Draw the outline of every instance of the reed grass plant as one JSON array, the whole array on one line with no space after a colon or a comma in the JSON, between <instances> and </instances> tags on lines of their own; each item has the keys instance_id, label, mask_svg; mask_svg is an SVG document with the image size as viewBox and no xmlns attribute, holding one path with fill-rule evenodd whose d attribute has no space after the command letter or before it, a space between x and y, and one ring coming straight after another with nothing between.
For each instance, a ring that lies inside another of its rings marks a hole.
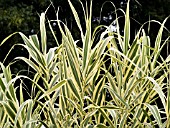
<instances>
[{"instance_id":1,"label":"reed grass plant","mask_svg":"<svg viewBox=\"0 0 170 128\"><path fill-rule=\"evenodd\" d=\"M145 32L142 24L134 39L130 39L131 35L129 9L129 2L128 0L126 12L121 10L124 14L125 21L124 26L124 34L121 35L119 27L119 18L117 15L117 10L113 4L116 17L114 21L117 25L116 32L110 30L110 26L101 25L92 30L92 0L89 6L84 7L80 1L84 14L85 26L82 27L78 14L75 8L72 4L70 0L67 1L71 9L80 33L79 41L73 38L72 33L64 22L59 19L58 10L56 13L56 20L50 21L46 17L46 13L40 14L40 39L35 35L26 36L21 32L17 32L22 38L25 43L19 45L26 49L29 54L28 57L19 56L6 66L2 63L0 63L0 122L0 127L5 128L31 128L35 127L39 128L43 126L47 128L67 128L71 127L78 128L142 128L152 128L156 127L163 128L170 128L170 55L165 59L160 55L161 51L169 42L169 37L162 42L162 35L164 30L166 30L165 25L167 18L161 23L154 21L160 23L160 28L155 38L155 42L150 42L150 38ZM19 74L11 74L10 66L17 61L24 61L29 67L27 73L34 72L34 78L28 76ZM56 47L47 48L46 26L49 26L56 42ZM59 29L63 39L60 42L51 25L53 21L57 23ZM31 87L30 99L24 99L23 89L26 85ZM16 33L14 33L2 41L1 46L9 38ZM32 84L28 85L23 80L28 79ZM82 44L81 46L76 45L78 42ZM151 43L155 45L151 48Z\"/></svg>"}]
</instances>

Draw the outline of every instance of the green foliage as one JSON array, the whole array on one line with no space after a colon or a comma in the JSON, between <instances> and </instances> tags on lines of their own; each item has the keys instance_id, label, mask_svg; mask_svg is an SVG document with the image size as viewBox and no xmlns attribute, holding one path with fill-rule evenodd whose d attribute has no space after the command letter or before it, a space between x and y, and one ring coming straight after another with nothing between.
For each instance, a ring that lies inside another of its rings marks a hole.
<instances>
[{"instance_id":1,"label":"green foliage","mask_svg":"<svg viewBox=\"0 0 170 128\"><path fill-rule=\"evenodd\" d=\"M169 36L166 40L162 41L162 36L166 19L162 23L155 39L154 47L151 46L150 38L145 32L142 26L137 33L134 40L130 39L130 28L129 1L127 4L126 14L122 10L125 19L123 36L118 28L116 32L110 30L110 26L101 25L96 27L93 32L91 23L92 19L92 2L85 8L81 2L84 13L85 27L81 22L79 15L70 0L67 0L73 14L76 23L80 32L79 40L75 40L67 25L59 19L59 11L56 12L57 19L55 20L62 36L61 44L58 39L53 30L50 23L53 22L45 18L46 13L41 13L40 18L40 36L32 35L28 37L21 32L19 34L25 43L18 45L23 47L28 53L29 57L17 56L6 68L1 62L0 87L0 110L1 112L0 117L1 127L39 127L43 126L48 128L55 127L65 127L88 128L92 127L97 128L104 128L108 127L113 128L157 127L164 128L170 126L169 112L170 108L169 104L170 70L170 58L163 59L160 52L167 42L168 44ZM33 78L24 75L16 74L11 75L10 66L14 63L18 61L24 61L29 67L27 73L35 72ZM46 27L48 24L51 29L53 37L54 36L57 46L51 48L47 48L47 34ZM25 79L31 81L31 90L30 99L24 101L23 94L24 86L29 86ZM116 16L115 21L119 27L119 17ZM162 105L158 106L155 102L159 99ZM17 98L16 94L17 88L21 97ZM2 42L3 45L11 35ZM82 45L80 46L76 45L79 41Z\"/></svg>"},{"instance_id":2,"label":"green foliage","mask_svg":"<svg viewBox=\"0 0 170 128\"><path fill-rule=\"evenodd\" d=\"M31 13L33 12L33 7L32 5L28 6L24 4L18 4L18 6L13 6L10 4L5 6L5 5L0 8L0 15L1 15L0 19L1 23L0 25L3 30L1 31L3 31L3 35L9 34L16 30L19 31L23 30L27 33L31 31L30 29L33 29L31 25L33 25L33 23L37 21L36 16L35 18L35 14ZM2 27L5 26L7 27Z\"/></svg>"}]
</instances>

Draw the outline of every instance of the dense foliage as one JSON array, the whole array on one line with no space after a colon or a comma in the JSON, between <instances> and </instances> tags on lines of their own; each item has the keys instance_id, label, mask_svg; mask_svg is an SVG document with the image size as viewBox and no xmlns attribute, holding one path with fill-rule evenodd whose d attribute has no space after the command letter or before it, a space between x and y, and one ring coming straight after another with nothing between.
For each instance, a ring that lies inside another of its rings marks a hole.
<instances>
[{"instance_id":1,"label":"dense foliage","mask_svg":"<svg viewBox=\"0 0 170 128\"><path fill-rule=\"evenodd\" d=\"M39 15L46 10L46 8L50 5L50 1L48 0L1 0L0 5L0 29L1 27L0 36L0 42L7 36L15 31L21 31L27 35L35 34L39 32ZM152 1L144 0L130 0L130 14L132 18L138 21L138 23L133 20L130 22L133 22L133 28L131 29L133 33L145 22L151 19L157 20L161 22L169 15L170 11L169 5L170 5L169 0L156 0ZM100 12L102 5L107 0L93 0L94 5L93 8L93 22L92 27L101 24L107 25L111 23L108 17L113 14L113 7L108 3L103 7L102 16L99 20ZM74 38L78 38L79 34L76 27L70 27L75 25L74 19L66 0L51 0L55 7L61 6L60 13L60 19L66 19L68 23L70 29L73 33ZM0 59L2 61L10 48L14 44L21 41L19 37L12 40L7 44L6 43L0 51L1 54ZM125 9L126 7L127 0L113 0L114 4L119 8ZM156 23L156 25L152 24L151 29L150 36L151 34L151 39L154 39L154 36L159 27ZM15 57L21 54L18 53L24 54L24 51L17 49L12 54L8 59L10 61ZM50 19L55 19L54 9L51 6L46 15ZM77 8L79 14L82 15L81 6L79 3L79 0L74 0L73 3ZM50 46L54 46L52 39L48 44ZM169 23L165 26L170 28ZM84 19L80 16L80 20ZM130 35L134 37L134 33ZM49 30L46 31L49 33ZM166 56L166 53L163 54Z\"/></svg>"},{"instance_id":2,"label":"dense foliage","mask_svg":"<svg viewBox=\"0 0 170 128\"><path fill-rule=\"evenodd\" d=\"M76 10L70 0L67 1L76 25L79 32L78 37L74 37L74 32L71 32L69 24L60 18L59 10L56 11L56 20L49 20L46 16L46 12L40 14L40 29L38 33L27 36L21 32L14 33L3 40L0 48L13 38L17 34L22 38L23 42L15 44L23 49L27 54L17 56L5 66L3 62L0 63L0 127L9 128L17 127L18 128L32 128L36 127L57 128L73 127L78 128L137 128L154 128L152 127L166 128L170 127L170 56L164 58L161 54L162 49L169 41L169 36L162 40L165 29L165 24L169 18L167 18L161 23L157 21L152 21L151 24L156 23L160 26L153 42L143 28L149 24L144 24L139 28L134 37L131 34L131 23L129 7L129 2L127 2L126 12L120 9L116 9L112 2L114 17L112 21L117 27L113 29L113 24L105 25L97 25L93 30L92 23L92 2L88 3L87 6L80 2L82 6L83 14L82 12L84 22L79 18L80 14ZM27 63L28 67L15 73L11 73L11 69L17 62L22 62ZM53 23L56 23L56 26L60 33L61 38L57 36L53 27ZM52 36L56 46L51 47L47 46ZM123 17L116 14L121 12L124 14ZM30 97L25 99L25 91ZM51 31L51 36L48 35L47 29ZM123 18L124 24L121 23Z\"/></svg>"}]
</instances>

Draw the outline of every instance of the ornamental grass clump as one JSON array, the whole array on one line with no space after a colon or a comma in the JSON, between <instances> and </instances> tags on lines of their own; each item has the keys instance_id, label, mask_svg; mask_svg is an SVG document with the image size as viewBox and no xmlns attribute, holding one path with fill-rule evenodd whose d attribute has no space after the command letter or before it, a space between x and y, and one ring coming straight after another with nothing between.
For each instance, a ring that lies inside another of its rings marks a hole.
<instances>
[{"instance_id":1,"label":"ornamental grass clump","mask_svg":"<svg viewBox=\"0 0 170 128\"><path fill-rule=\"evenodd\" d=\"M84 12L85 26L84 31L76 10L70 0L67 1L71 9L76 23L78 27L80 34L79 40L74 40L72 33L64 22L59 19L58 10L56 15L57 19L52 21L45 18L45 13L40 14L40 40L37 35L25 36L22 32L18 32L25 43L19 45L26 49L29 55L28 57L18 56L6 67L1 62L0 87L0 127L4 127L31 128L36 127L57 128L59 127L64 128L68 127L83 128L129 128L144 127L148 128L155 127L166 128L170 127L169 110L170 112L170 77L170 55L165 59L160 55L162 48L169 42L169 37L162 42L162 35L167 18L162 22L154 43L154 47L151 47L150 37L146 35L143 25L137 33L134 39L130 39L131 35L130 30L129 1L127 4L127 8L124 14L125 19L124 30L124 34L120 35L119 24L119 18L117 15L117 10L112 2L115 12L116 18L115 20L117 27L116 32L111 31L109 26L102 25L98 26L92 32L92 25L91 21L92 15L92 0L90 6L85 8L81 2L80 3ZM19 61L24 61L29 67L27 73L34 72L34 78L19 74L11 74L10 65ZM46 24L48 25L56 42L56 47L51 48L47 48ZM50 23L54 21L57 23L59 29L63 39L59 42ZM30 86L31 90L30 99L24 99L23 90L24 86ZM9 38L15 34L12 34L3 41L1 45ZM25 79L31 81L31 85L25 82ZM80 46L76 45L79 41L83 44ZM16 94L17 89L19 93L19 99ZM100 34L99 39L96 39L98 35L99 30Z\"/></svg>"}]
</instances>

